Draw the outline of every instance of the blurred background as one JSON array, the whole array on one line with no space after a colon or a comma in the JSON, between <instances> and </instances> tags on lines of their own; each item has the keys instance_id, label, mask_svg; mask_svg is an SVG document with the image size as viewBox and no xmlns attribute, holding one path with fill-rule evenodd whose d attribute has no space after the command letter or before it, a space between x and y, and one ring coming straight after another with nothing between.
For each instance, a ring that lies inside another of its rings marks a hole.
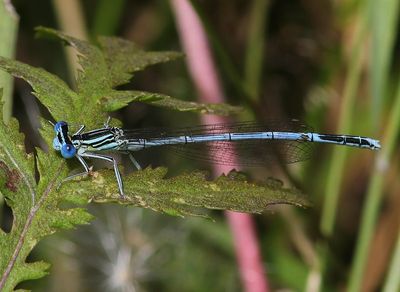
<instances>
[{"instance_id":1,"label":"blurred background","mask_svg":"<svg viewBox=\"0 0 400 292\"><path fill-rule=\"evenodd\" d=\"M251 178L260 180L270 176L301 189L313 203L313 207L306 209L278 205L265 214L253 216L266 279L270 290L301 291L399 291L400 263L400 223L399 136L400 110L399 77L398 1L343 0L339 1L302 0L202 1L191 1L206 33L227 103L243 106L245 110L236 120L300 119L320 132L361 135L382 139L383 150L379 152L318 145L309 161L281 168L245 169ZM234 249L235 244L223 213L212 212L213 221L195 218L177 218L144 209L92 204L88 209L98 218L90 225L49 237L38 245L32 254L32 260L45 260L53 264L49 276L19 286L39 291L243 291ZM41 67L61 77L73 87L76 65L70 51L57 42L34 39L34 28L39 25L55 28L82 39L95 40L97 35L114 35L133 41L146 50L183 50L175 15L179 5L170 5L174 1L104 0L39 0L35 1L15 0L13 4L19 17L19 26L16 38L15 58L31 65ZM149 68L135 75L133 81L124 88L163 93L184 100L196 101L198 96L185 59ZM112 115L123 121L125 127L134 128L149 126L179 126L200 124L199 114L179 113L138 103L134 103ZM38 115L48 116L46 109L35 100L27 83L15 79L12 114L21 122L21 130L27 134L27 149L37 146L45 147L38 134ZM144 166L168 165L170 175L196 169L210 169L209 165L190 161L164 152L150 153L143 152L134 157ZM11 217L9 209L2 204L2 223Z\"/></svg>"}]
</instances>

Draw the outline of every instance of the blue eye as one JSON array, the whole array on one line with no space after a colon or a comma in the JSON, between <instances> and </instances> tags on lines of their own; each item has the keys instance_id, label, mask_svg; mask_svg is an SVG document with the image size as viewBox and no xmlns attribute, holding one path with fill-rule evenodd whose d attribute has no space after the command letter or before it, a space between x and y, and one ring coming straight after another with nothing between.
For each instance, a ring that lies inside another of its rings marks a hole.
<instances>
[{"instance_id":1,"label":"blue eye","mask_svg":"<svg viewBox=\"0 0 400 292\"><path fill-rule=\"evenodd\" d=\"M66 159L74 157L76 153L76 148L71 144L63 144L61 148L61 155Z\"/></svg>"},{"instance_id":2,"label":"blue eye","mask_svg":"<svg viewBox=\"0 0 400 292\"><path fill-rule=\"evenodd\" d=\"M54 126L54 130L56 133L60 131L62 126L68 125L67 124L67 123L63 121L61 121L57 122Z\"/></svg>"}]
</instances>

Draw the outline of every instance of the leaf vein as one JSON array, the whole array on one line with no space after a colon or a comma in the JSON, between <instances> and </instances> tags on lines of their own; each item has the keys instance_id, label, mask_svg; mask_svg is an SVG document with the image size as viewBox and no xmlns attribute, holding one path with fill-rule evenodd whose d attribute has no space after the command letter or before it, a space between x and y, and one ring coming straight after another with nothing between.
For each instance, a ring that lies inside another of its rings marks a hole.
<instances>
[{"instance_id":1,"label":"leaf vein","mask_svg":"<svg viewBox=\"0 0 400 292\"><path fill-rule=\"evenodd\" d=\"M1 146L4 150L6 154L14 166L18 170L30 192L32 200L32 206L34 206L35 202L35 192L31 183L19 166L19 165L15 160L4 144L0 144Z\"/></svg>"},{"instance_id":2,"label":"leaf vein","mask_svg":"<svg viewBox=\"0 0 400 292\"><path fill-rule=\"evenodd\" d=\"M19 237L18 242L16 246L12 256L8 262L7 267L0 280L0 291L3 289L6 282L16 261L21 250L26 237L27 232L28 232L31 225L34 217L37 212L43 203L50 193L60 173L64 163L61 163L56 172L56 175L52 181L51 181L36 205L33 206L30 211L27 219L23 229Z\"/></svg>"}]
</instances>

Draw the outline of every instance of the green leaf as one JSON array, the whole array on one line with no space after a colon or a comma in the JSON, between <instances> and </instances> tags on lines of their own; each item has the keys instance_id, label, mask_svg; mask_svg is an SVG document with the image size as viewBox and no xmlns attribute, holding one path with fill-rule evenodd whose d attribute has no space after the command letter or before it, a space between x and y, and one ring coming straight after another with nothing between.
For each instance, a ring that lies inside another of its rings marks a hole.
<instances>
[{"instance_id":1,"label":"green leaf","mask_svg":"<svg viewBox=\"0 0 400 292\"><path fill-rule=\"evenodd\" d=\"M129 41L114 37L99 37L100 48L88 42L74 38L56 30L42 27L37 27L37 34L41 36L59 39L63 41L77 50L79 54L79 60L82 70L78 72L77 81L77 92L81 97L76 106L84 112L93 111L93 103L88 103L88 100L95 102L100 100L104 102L95 105L100 106L94 111L111 111L119 109L125 106L132 101L139 101L148 103L157 106L180 111L190 111L209 114L214 114L227 115L239 112L239 107L234 107L224 104L212 104L208 105L182 101L166 95L158 94L152 94L158 101L145 98L138 100L136 99L149 95L149 93L133 91L124 91L120 92L113 90L114 87L128 83L135 72L140 71L149 66L174 60L183 56L177 52L147 52L140 49L133 43Z\"/></svg>"},{"instance_id":2,"label":"green leaf","mask_svg":"<svg viewBox=\"0 0 400 292\"><path fill-rule=\"evenodd\" d=\"M144 70L145 68L149 66L174 60L183 57L182 53L172 51L156 52L147 52L140 49L133 43L127 40L115 37L99 37L99 42L104 53L108 67L110 68L110 79L112 80L113 86L123 85L129 82L135 72Z\"/></svg>"},{"instance_id":3,"label":"green leaf","mask_svg":"<svg viewBox=\"0 0 400 292\"><path fill-rule=\"evenodd\" d=\"M40 239L61 229L71 228L77 224L85 224L93 217L81 208L67 208L59 209L59 205L64 199L62 195L56 188L68 171L65 163L59 159L54 151L45 154L41 149L37 149L37 162L40 178L36 183L33 156L26 154L24 146L24 136L18 132L19 125L13 118L8 125L0 123L0 164L2 183L0 191L6 202L12 208L13 216L13 224L9 234L0 229L0 248L1 252L0 263L0 290L9 291L14 289L17 284L25 280L39 278L47 274L49 265L43 262L26 263L26 259L33 248ZM48 142L53 138L48 134L44 136ZM47 133L51 133L51 127L46 125Z\"/></svg>"},{"instance_id":4,"label":"green leaf","mask_svg":"<svg viewBox=\"0 0 400 292\"><path fill-rule=\"evenodd\" d=\"M19 192L23 193L23 198L16 197L17 200L22 199L27 203L32 204L35 199L35 193L34 189L36 184L33 172L34 172L34 160L32 155L28 155L24 150L24 136L18 132L18 123L13 118L6 127L4 124L0 129L0 167L6 178L4 188L0 189L1 194L5 197L11 199Z\"/></svg>"},{"instance_id":5,"label":"green leaf","mask_svg":"<svg viewBox=\"0 0 400 292\"><path fill-rule=\"evenodd\" d=\"M133 101L147 103L153 105L181 111L191 111L208 114L214 114L227 115L240 112L241 108L224 104L208 104L184 101L178 100L166 95L141 91L115 91L111 93L111 95L106 97L101 101L103 104L104 110L109 111L114 111L123 107Z\"/></svg>"},{"instance_id":6,"label":"green leaf","mask_svg":"<svg viewBox=\"0 0 400 292\"><path fill-rule=\"evenodd\" d=\"M31 85L33 89L33 94L51 111L53 116L58 120L73 120L77 116L70 113L76 112L75 104L79 99L78 95L67 86L67 84L56 76L40 68L36 68L18 61L5 58L0 56L0 68L6 71L15 77L23 79ZM65 108L70 108L72 111L65 111Z\"/></svg>"},{"instance_id":7,"label":"green leaf","mask_svg":"<svg viewBox=\"0 0 400 292\"><path fill-rule=\"evenodd\" d=\"M167 172L166 168L159 167L154 169L150 168L135 172L124 178L126 199L121 201L113 172L109 170L92 173L92 180L80 180L62 186L62 190L69 194L82 196L86 196L88 200L99 202L118 201L122 203L151 209L179 216L207 216L206 209L214 209L253 213L260 213L268 209L270 205L281 203L302 206L308 206L309 202L298 190L285 188L282 184L270 179L264 182L256 184L248 181L245 175L232 170L228 175L223 175L213 181L207 181L208 173L198 171L184 174L170 178L165 178Z\"/></svg>"}]
</instances>

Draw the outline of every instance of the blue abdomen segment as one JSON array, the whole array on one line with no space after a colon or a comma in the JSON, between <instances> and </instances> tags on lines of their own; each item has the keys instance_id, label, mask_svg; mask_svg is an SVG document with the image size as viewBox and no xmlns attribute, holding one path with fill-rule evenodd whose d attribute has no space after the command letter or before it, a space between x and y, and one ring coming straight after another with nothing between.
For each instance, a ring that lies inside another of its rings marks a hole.
<instances>
[{"instance_id":1,"label":"blue abdomen segment","mask_svg":"<svg viewBox=\"0 0 400 292\"><path fill-rule=\"evenodd\" d=\"M337 144L341 145L345 145L355 147L373 149L380 149L381 147L379 141L367 137L347 135L337 135L323 134L319 134L313 133L313 142L328 143Z\"/></svg>"},{"instance_id":2,"label":"blue abdomen segment","mask_svg":"<svg viewBox=\"0 0 400 292\"><path fill-rule=\"evenodd\" d=\"M198 143L220 142L235 142L257 140L280 140L304 142L308 142L327 143L343 145L354 147L374 149L380 149L379 141L366 137L346 135L334 135L314 133L307 133L285 132L271 131L271 132L227 133L204 134L198 135L184 135L172 137L168 137L144 139L126 139L120 148L122 150L126 150L135 151L150 147L166 145L172 145Z\"/></svg>"}]
</instances>

